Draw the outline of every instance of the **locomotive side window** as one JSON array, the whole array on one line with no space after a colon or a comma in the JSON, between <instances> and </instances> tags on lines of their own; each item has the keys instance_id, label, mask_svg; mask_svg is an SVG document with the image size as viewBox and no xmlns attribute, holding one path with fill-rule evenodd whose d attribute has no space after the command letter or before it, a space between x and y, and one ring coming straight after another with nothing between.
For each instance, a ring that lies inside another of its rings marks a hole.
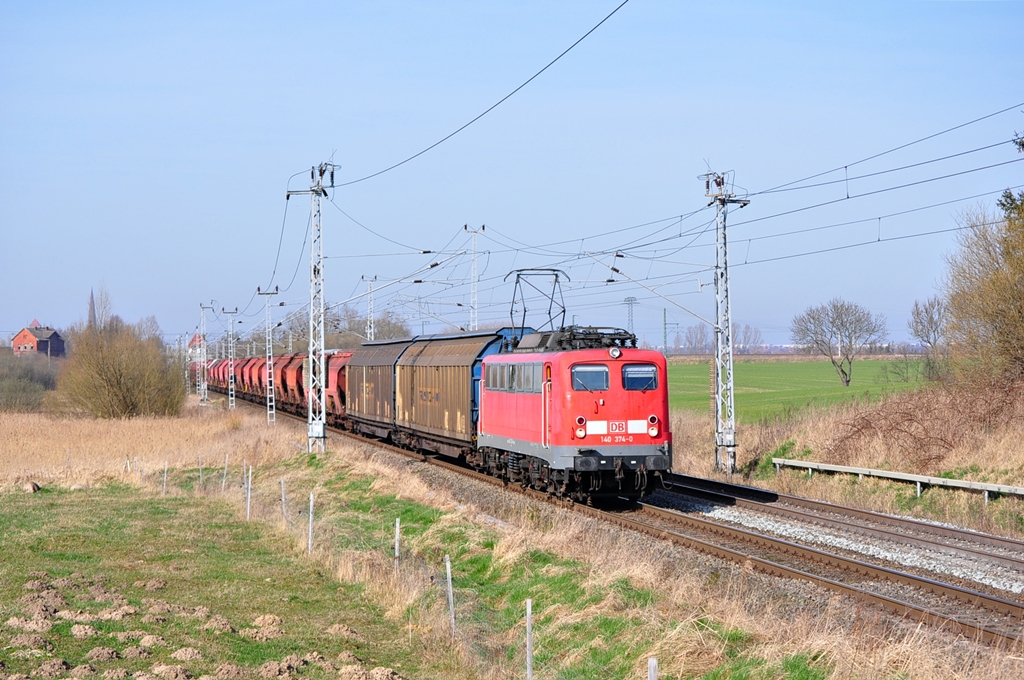
<instances>
[{"instance_id":1,"label":"locomotive side window","mask_svg":"<svg viewBox=\"0 0 1024 680\"><path fill-rule=\"evenodd\" d=\"M603 365L578 365L572 367L571 372L573 389L577 391L606 391L609 387L609 370L607 366Z\"/></svg>"},{"instance_id":2,"label":"locomotive side window","mask_svg":"<svg viewBox=\"0 0 1024 680\"><path fill-rule=\"evenodd\" d=\"M658 385L657 378L657 366L649 364L636 364L622 366L622 377L624 389L632 391L644 391L656 389Z\"/></svg>"}]
</instances>

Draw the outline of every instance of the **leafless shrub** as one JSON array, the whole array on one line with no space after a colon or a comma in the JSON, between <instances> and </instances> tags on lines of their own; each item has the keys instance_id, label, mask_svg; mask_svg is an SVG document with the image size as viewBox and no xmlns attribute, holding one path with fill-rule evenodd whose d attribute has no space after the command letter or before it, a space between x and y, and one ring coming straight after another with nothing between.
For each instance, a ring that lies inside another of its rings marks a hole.
<instances>
[{"instance_id":1,"label":"leafless shrub","mask_svg":"<svg viewBox=\"0 0 1024 680\"><path fill-rule=\"evenodd\" d=\"M74 350L58 379L58 391L66 400L71 409L102 418L130 418L142 415L177 415L184 401L184 386L177 366L164 346L153 321L132 325L121 322L115 318L103 328L87 328L75 335Z\"/></svg>"},{"instance_id":2,"label":"leafless shrub","mask_svg":"<svg viewBox=\"0 0 1024 680\"><path fill-rule=\"evenodd\" d=\"M909 470L922 471L935 467L951 451L977 439L1005 422L1008 415L1020 408L1020 381L996 380L985 383L976 380L972 382L950 382L913 392L895 394L868 408L859 410L840 424L840 430L824 453L829 462L845 462L858 447L863 447L871 440L879 441L907 462Z\"/></svg>"}]
</instances>

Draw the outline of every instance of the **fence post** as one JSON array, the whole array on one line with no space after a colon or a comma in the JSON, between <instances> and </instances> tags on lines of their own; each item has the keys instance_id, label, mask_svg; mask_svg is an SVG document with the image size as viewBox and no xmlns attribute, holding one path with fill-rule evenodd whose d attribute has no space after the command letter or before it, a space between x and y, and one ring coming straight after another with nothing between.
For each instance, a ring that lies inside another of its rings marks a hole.
<instances>
[{"instance_id":1,"label":"fence post","mask_svg":"<svg viewBox=\"0 0 1024 680\"><path fill-rule=\"evenodd\" d=\"M658 662L656 658L649 658L648 663L648 680L658 680Z\"/></svg>"},{"instance_id":2,"label":"fence post","mask_svg":"<svg viewBox=\"0 0 1024 680\"><path fill-rule=\"evenodd\" d=\"M307 550L307 554L312 554L313 538L314 506L314 493L310 492L309 509L308 539Z\"/></svg>"},{"instance_id":3,"label":"fence post","mask_svg":"<svg viewBox=\"0 0 1024 680\"><path fill-rule=\"evenodd\" d=\"M916 493L918 498L922 497L921 496L921 482L919 481L917 482L916 483Z\"/></svg>"},{"instance_id":4,"label":"fence post","mask_svg":"<svg viewBox=\"0 0 1024 680\"><path fill-rule=\"evenodd\" d=\"M246 516L247 522L250 518L251 502L252 469L252 466L249 466L248 471L248 478L246 486Z\"/></svg>"},{"instance_id":5,"label":"fence post","mask_svg":"<svg viewBox=\"0 0 1024 680\"><path fill-rule=\"evenodd\" d=\"M455 614L453 596L451 570L450 558L449 555L445 555L445 559L447 576L447 595L450 613L450 620L452 636L454 638L456 634L455 619Z\"/></svg>"},{"instance_id":6,"label":"fence post","mask_svg":"<svg viewBox=\"0 0 1024 680\"><path fill-rule=\"evenodd\" d=\"M532 657L533 653L532 624L532 599L526 599L526 680L532 680L533 676L533 661Z\"/></svg>"},{"instance_id":7,"label":"fence post","mask_svg":"<svg viewBox=\"0 0 1024 680\"><path fill-rule=\"evenodd\" d=\"M397 571L399 566L400 544L400 518L396 518L395 529L394 554L394 562L395 570Z\"/></svg>"},{"instance_id":8,"label":"fence post","mask_svg":"<svg viewBox=\"0 0 1024 680\"><path fill-rule=\"evenodd\" d=\"M163 483L162 494L166 496L167 485L167 481L168 463L165 459L165 465L163 477Z\"/></svg>"},{"instance_id":9,"label":"fence post","mask_svg":"<svg viewBox=\"0 0 1024 680\"><path fill-rule=\"evenodd\" d=\"M224 493L226 484L226 480L228 468L228 464L229 454L225 454L225 463L222 480L222 487L221 492Z\"/></svg>"},{"instance_id":10,"label":"fence post","mask_svg":"<svg viewBox=\"0 0 1024 680\"><path fill-rule=\"evenodd\" d=\"M285 487L285 481L282 477L280 481L281 489L281 498L282 514L284 522L287 524L286 502Z\"/></svg>"},{"instance_id":11,"label":"fence post","mask_svg":"<svg viewBox=\"0 0 1024 680\"><path fill-rule=\"evenodd\" d=\"M204 490L203 489L203 467L202 458L200 454L199 459L199 479L200 491Z\"/></svg>"}]
</instances>

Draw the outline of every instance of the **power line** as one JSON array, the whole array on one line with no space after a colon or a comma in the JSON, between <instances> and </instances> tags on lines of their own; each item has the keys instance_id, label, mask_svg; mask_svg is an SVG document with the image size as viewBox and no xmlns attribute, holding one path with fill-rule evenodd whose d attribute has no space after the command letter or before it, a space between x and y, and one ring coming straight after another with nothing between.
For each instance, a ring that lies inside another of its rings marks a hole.
<instances>
[{"instance_id":1,"label":"power line","mask_svg":"<svg viewBox=\"0 0 1024 680\"><path fill-rule=\"evenodd\" d=\"M807 185L787 187L762 191L758 194L779 193L839 184L882 175L922 166L990 149L1007 144L1013 144L1012 139L953 154L899 167L861 175Z\"/></svg>"},{"instance_id":2,"label":"power line","mask_svg":"<svg viewBox=\"0 0 1024 680\"><path fill-rule=\"evenodd\" d=\"M819 177L860 164L903 149L965 127L1023 106L1024 102L1022 102L978 118L921 138L875 154L854 162L783 184L751 195L756 195L773 191Z\"/></svg>"},{"instance_id":3,"label":"power line","mask_svg":"<svg viewBox=\"0 0 1024 680\"><path fill-rule=\"evenodd\" d=\"M443 138L415 154L395 164L384 169L366 176L336 186L346 186L367 180L395 169L409 162L433 149L467 128L506 101L548 69L579 44L623 7L630 0L625 0L586 33L540 70L497 102L471 120Z\"/></svg>"}]
</instances>

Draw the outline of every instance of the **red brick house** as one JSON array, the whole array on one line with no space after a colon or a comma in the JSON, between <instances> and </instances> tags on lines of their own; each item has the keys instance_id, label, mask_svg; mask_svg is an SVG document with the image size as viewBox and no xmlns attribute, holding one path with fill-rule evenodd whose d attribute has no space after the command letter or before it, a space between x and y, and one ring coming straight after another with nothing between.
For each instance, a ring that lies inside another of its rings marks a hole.
<instances>
[{"instance_id":1,"label":"red brick house","mask_svg":"<svg viewBox=\"0 0 1024 680\"><path fill-rule=\"evenodd\" d=\"M54 328L40 326L38 320L33 320L32 324L18 333L12 340L12 345L15 356L31 353L39 353L54 357L65 356L65 345L64 341Z\"/></svg>"}]
</instances>

